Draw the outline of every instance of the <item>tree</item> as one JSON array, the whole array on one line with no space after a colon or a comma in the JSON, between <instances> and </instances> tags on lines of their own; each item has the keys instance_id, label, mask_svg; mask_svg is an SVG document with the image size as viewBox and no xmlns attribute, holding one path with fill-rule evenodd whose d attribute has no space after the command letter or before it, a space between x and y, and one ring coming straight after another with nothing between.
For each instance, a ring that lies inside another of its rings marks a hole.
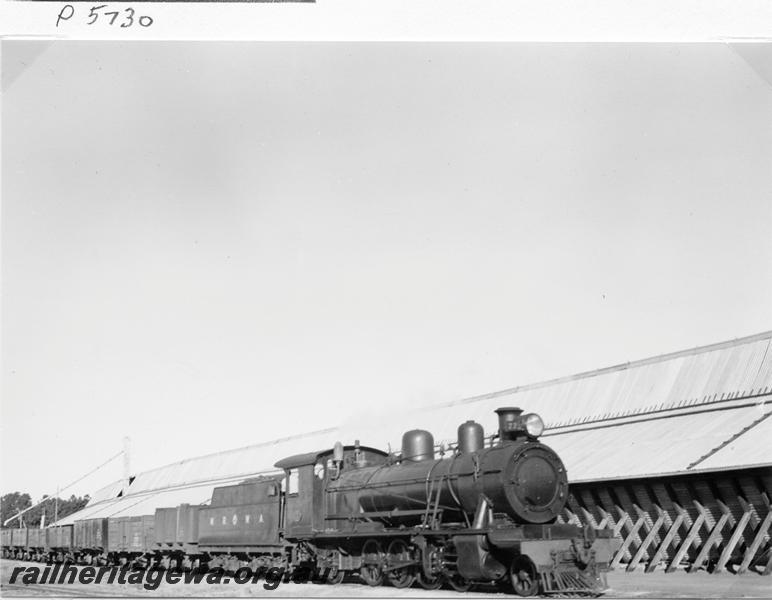
<instances>
[{"instance_id":1,"label":"tree","mask_svg":"<svg viewBox=\"0 0 772 600\"><path fill-rule=\"evenodd\" d=\"M44 495L41 500L46 499L46 501L25 513L22 518L26 527L39 527L42 517L45 513L45 521L47 525L53 523L56 517L61 519L82 509L89 502L90 496L78 497L71 495L69 499L59 499L58 504L54 498ZM4 495L0 500L0 518L3 522L20 511L32 506L31 496L26 493L15 492ZM15 520L8 524L12 527L20 527L19 520Z\"/></svg>"},{"instance_id":2,"label":"tree","mask_svg":"<svg viewBox=\"0 0 772 600\"><path fill-rule=\"evenodd\" d=\"M32 505L31 497L28 493L13 492L4 495L0 500L0 523L4 523L7 519Z\"/></svg>"}]
</instances>

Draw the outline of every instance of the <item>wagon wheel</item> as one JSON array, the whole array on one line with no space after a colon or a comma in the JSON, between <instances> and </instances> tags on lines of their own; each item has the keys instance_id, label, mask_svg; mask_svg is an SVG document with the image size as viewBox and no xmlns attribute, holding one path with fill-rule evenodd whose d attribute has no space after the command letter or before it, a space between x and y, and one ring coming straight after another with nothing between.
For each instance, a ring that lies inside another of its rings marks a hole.
<instances>
[{"instance_id":1,"label":"wagon wheel","mask_svg":"<svg viewBox=\"0 0 772 600\"><path fill-rule=\"evenodd\" d=\"M407 565L400 568L393 569L388 572L388 580L395 588L407 588L411 586L416 578L414 565ZM411 562L412 558L407 544L402 539L395 539L388 546L387 553L389 561L396 563Z\"/></svg>"},{"instance_id":2,"label":"wagon wheel","mask_svg":"<svg viewBox=\"0 0 772 600\"><path fill-rule=\"evenodd\" d=\"M510 577L513 588L516 594L523 597L537 595L539 588L539 579L536 567L530 558L525 555L519 555L513 559L510 569Z\"/></svg>"},{"instance_id":3,"label":"wagon wheel","mask_svg":"<svg viewBox=\"0 0 772 600\"><path fill-rule=\"evenodd\" d=\"M455 573L447 576L446 579L451 588L458 592L465 592L469 591L472 586L472 582L468 581L459 574Z\"/></svg>"},{"instance_id":4,"label":"wagon wheel","mask_svg":"<svg viewBox=\"0 0 772 600\"><path fill-rule=\"evenodd\" d=\"M364 544L362 552L362 565L360 571L360 575L367 584L374 587L382 584L383 580L383 553L379 542L371 538Z\"/></svg>"}]
</instances>

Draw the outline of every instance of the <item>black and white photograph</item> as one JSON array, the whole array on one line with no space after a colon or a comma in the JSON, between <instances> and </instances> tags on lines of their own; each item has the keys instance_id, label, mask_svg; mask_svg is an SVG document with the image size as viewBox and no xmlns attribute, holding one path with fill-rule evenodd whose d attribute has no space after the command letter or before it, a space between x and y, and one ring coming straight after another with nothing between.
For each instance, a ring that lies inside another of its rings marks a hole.
<instances>
[{"instance_id":1,"label":"black and white photograph","mask_svg":"<svg viewBox=\"0 0 772 600\"><path fill-rule=\"evenodd\" d=\"M9 597L515 598L760 598L772 596L772 49L770 43L585 43L474 41L158 41L7 39L2 42L1 385L1 595Z\"/></svg>"}]
</instances>

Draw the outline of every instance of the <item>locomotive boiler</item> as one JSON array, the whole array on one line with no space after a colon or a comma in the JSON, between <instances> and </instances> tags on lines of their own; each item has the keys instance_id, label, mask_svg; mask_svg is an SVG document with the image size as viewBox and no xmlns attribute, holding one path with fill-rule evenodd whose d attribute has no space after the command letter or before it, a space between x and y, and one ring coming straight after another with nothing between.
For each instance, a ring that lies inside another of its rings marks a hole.
<instances>
[{"instance_id":1,"label":"locomotive boiler","mask_svg":"<svg viewBox=\"0 0 772 600\"><path fill-rule=\"evenodd\" d=\"M337 497L338 512L360 509L365 512L390 513L390 520L402 523L419 521L423 515L414 509L442 510L446 517L453 517L469 524L468 517L479 511L483 498L487 509L506 516L514 523L550 523L556 519L566 502L568 485L566 471L562 461L552 449L538 441L544 426L539 416L534 414L523 415L518 408L501 408L496 411L499 417L499 430L494 444L484 449L483 426L469 420L459 427L457 448L449 458L434 458L434 439L429 431L413 430L404 434L400 462L350 470L342 473L328 485L327 492Z\"/></svg>"}]
</instances>

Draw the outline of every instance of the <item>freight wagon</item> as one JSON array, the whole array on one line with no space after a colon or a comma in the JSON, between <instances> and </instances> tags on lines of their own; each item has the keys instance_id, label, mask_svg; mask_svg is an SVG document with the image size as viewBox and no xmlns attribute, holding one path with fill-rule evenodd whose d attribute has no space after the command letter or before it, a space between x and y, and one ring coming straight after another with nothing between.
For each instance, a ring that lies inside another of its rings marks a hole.
<instances>
[{"instance_id":1,"label":"freight wagon","mask_svg":"<svg viewBox=\"0 0 772 600\"><path fill-rule=\"evenodd\" d=\"M154 524L155 519L153 515L145 516L110 518L108 524L107 541L105 545L110 563L124 565L139 557L144 557L153 550L155 545Z\"/></svg>"},{"instance_id":2,"label":"freight wagon","mask_svg":"<svg viewBox=\"0 0 772 600\"><path fill-rule=\"evenodd\" d=\"M82 559L85 564L91 564L104 553L107 547L108 531L108 519L104 518L96 518L76 521L75 520L73 534L73 551L75 555Z\"/></svg>"},{"instance_id":3,"label":"freight wagon","mask_svg":"<svg viewBox=\"0 0 772 600\"><path fill-rule=\"evenodd\" d=\"M27 558L31 560L41 561L47 559L47 551L46 530L39 528L28 528L27 539Z\"/></svg>"},{"instance_id":4,"label":"freight wagon","mask_svg":"<svg viewBox=\"0 0 772 600\"><path fill-rule=\"evenodd\" d=\"M156 508L154 529L155 537L154 551L161 554L161 565L165 567L193 568L194 564L188 557L198 555L199 527L199 506L192 506L186 503L174 508Z\"/></svg>"},{"instance_id":5,"label":"freight wagon","mask_svg":"<svg viewBox=\"0 0 772 600\"><path fill-rule=\"evenodd\" d=\"M0 530L0 542L2 546L2 558L8 558L11 556L12 540L12 530L4 528L5 529Z\"/></svg>"},{"instance_id":6,"label":"freight wagon","mask_svg":"<svg viewBox=\"0 0 772 600\"><path fill-rule=\"evenodd\" d=\"M27 552L28 528L13 528L11 531L11 549L12 555L16 558L24 558Z\"/></svg>"},{"instance_id":7,"label":"freight wagon","mask_svg":"<svg viewBox=\"0 0 772 600\"><path fill-rule=\"evenodd\" d=\"M46 528L46 542L49 559L60 563L66 559L73 560L73 525L55 525L50 527Z\"/></svg>"}]
</instances>

